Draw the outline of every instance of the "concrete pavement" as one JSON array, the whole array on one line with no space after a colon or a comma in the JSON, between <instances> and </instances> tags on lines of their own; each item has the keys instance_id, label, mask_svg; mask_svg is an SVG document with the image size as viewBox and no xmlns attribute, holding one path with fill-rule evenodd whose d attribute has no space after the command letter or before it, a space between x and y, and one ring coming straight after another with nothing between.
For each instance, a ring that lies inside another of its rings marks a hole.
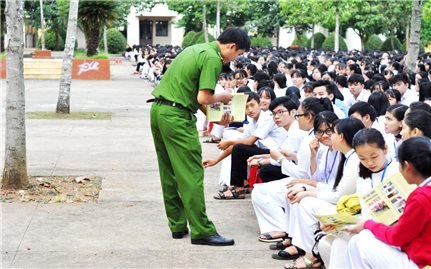
<instances>
[{"instance_id":1,"label":"concrete pavement","mask_svg":"<svg viewBox=\"0 0 431 269\"><path fill-rule=\"evenodd\" d=\"M207 212L216 225L220 234L235 238L236 244L230 247L215 247L191 245L189 236L179 240L171 239L164 211L156 158L149 126L149 105L144 102L150 97L151 87L148 83L132 75L133 68L128 61L118 65L111 64L112 81L73 81L71 93L71 111L90 111L113 112L112 120L87 121L83 120L27 120L27 162L29 175L36 176L59 175L96 175L104 178L99 203L63 204L1 203L2 258L0 268L282 268L285 262L271 259L268 244L258 242L257 237L259 233L250 198L237 201L215 201L212 196L218 188L217 183L219 167L207 169L205 179L205 188ZM59 81L39 80L26 80L26 111L54 111L58 93ZM219 153L214 144L203 144L204 157L214 156ZM5 83L4 79L1 83L1 123L4 130L4 109ZM4 164L4 139L2 139L0 165Z\"/></svg>"}]
</instances>

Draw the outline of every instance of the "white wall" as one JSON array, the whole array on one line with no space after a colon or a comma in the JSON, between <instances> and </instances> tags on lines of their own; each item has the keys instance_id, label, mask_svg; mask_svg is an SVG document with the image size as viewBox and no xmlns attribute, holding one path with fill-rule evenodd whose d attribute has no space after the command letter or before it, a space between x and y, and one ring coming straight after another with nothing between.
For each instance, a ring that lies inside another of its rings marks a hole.
<instances>
[{"instance_id":1,"label":"white wall","mask_svg":"<svg viewBox=\"0 0 431 269\"><path fill-rule=\"evenodd\" d=\"M288 28L282 27L284 28L280 28L279 33L279 44L277 44L281 47L287 48L288 47L292 44L296 34L294 29L292 28Z\"/></svg>"},{"instance_id":2,"label":"white wall","mask_svg":"<svg viewBox=\"0 0 431 269\"><path fill-rule=\"evenodd\" d=\"M136 11L134 7L131 7L131 11L128 16L127 19L127 43L131 46L140 44L139 43L139 17L136 16Z\"/></svg>"},{"instance_id":3,"label":"white wall","mask_svg":"<svg viewBox=\"0 0 431 269\"><path fill-rule=\"evenodd\" d=\"M352 28L348 28L346 32L346 37L345 39L348 50L354 50L352 49L361 50L361 40L359 36Z\"/></svg>"}]
</instances>

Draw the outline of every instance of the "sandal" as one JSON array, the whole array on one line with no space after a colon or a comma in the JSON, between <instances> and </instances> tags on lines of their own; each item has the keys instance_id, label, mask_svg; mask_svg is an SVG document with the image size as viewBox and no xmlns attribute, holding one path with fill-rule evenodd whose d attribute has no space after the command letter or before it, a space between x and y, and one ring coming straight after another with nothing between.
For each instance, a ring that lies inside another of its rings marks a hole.
<instances>
[{"instance_id":1,"label":"sandal","mask_svg":"<svg viewBox=\"0 0 431 269\"><path fill-rule=\"evenodd\" d=\"M242 194L238 192L234 189L229 189L229 190L232 194L232 196L226 196L224 192L219 192L214 196L214 199L221 200L230 200L241 199L245 199L245 196Z\"/></svg>"},{"instance_id":2,"label":"sandal","mask_svg":"<svg viewBox=\"0 0 431 269\"><path fill-rule=\"evenodd\" d=\"M272 254L272 258L274 259L281 260L294 260L300 257L305 255L306 254L304 250L300 248L296 247L295 248L297 249L298 253L296 254L292 254L286 251L287 250L282 250L280 251L276 254Z\"/></svg>"},{"instance_id":3,"label":"sandal","mask_svg":"<svg viewBox=\"0 0 431 269\"><path fill-rule=\"evenodd\" d=\"M322 268L322 263L321 259L318 258L313 261L310 260L304 256L301 256L297 259L301 258L306 266L307 267L297 267L297 260L296 260L289 264L286 264L284 268L287 269L317 269ZM314 266L317 265L318 263L318 266Z\"/></svg>"},{"instance_id":4,"label":"sandal","mask_svg":"<svg viewBox=\"0 0 431 269\"><path fill-rule=\"evenodd\" d=\"M283 241L283 240L286 235L286 234L282 237L273 237L271 233L272 232L265 232L267 233L262 233L258 238L259 241L264 242L279 242ZM264 238L261 237L263 236Z\"/></svg>"},{"instance_id":5,"label":"sandal","mask_svg":"<svg viewBox=\"0 0 431 269\"><path fill-rule=\"evenodd\" d=\"M213 143L217 144L222 141L220 140L222 139L214 139L214 137L210 137L210 138L203 140L202 143Z\"/></svg>"},{"instance_id":6,"label":"sandal","mask_svg":"<svg viewBox=\"0 0 431 269\"><path fill-rule=\"evenodd\" d=\"M268 247L272 250L283 250L292 245L291 242L291 238L287 237L284 238L286 239L282 240L284 241L278 242L276 244L272 244ZM290 243L285 243L288 242Z\"/></svg>"}]
</instances>

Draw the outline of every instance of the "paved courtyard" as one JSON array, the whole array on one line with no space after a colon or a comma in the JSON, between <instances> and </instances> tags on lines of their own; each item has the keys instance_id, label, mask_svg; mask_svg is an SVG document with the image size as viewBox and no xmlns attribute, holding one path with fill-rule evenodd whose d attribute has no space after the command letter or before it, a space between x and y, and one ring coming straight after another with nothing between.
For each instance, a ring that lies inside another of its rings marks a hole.
<instances>
[{"instance_id":1,"label":"paved courtyard","mask_svg":"<svg viewBox=\"0 0 431 269\"><path fill-rule=\"evenodd\" d=\"M99 203L62 204L1 203L1 268L283 268L284 262L271 259L272 252L268 248L268 244L258 242L257 237L259 233L250 198L237 201L215 201L212 196L218 188L217 181L220 166L206 170L205 185L207 212L222 235L235 238L236 245L228 247L215 247L191 245L189 236L179 240L171 239L164 211L156 158L149 126L149 105L145 101L149 98L152 87L148 83L132 75L134 68L127 62L117 64L111 63L111 81L73 81L71 93L71 111L90 111L113 112L112 120L27 120L27 163L29 175L36 176L62 175L69 176L100 176L104 178ZM47 80L26 80L26 111L54 111L58 93L59 81ZM4 164L4 113L6 82L1 80L1 142L0 169ZM204 157L214 156L219 153L214 144L203 144Z\"/></svg>"}]
</instances>

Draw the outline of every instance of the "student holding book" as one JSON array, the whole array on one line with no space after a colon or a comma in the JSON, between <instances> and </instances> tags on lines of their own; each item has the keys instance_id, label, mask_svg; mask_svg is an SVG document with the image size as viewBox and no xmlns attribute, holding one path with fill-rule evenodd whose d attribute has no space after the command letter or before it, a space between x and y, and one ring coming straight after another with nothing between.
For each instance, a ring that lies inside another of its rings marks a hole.
<instances>
[{"instance_id":1,"label":"student holding book","mask_svg":"<svg viewBox=\"0 0 431 269\"><path fill-rule=\"evenodd\" d=\"M385 179L390 177L398 172L398 163L390 159L387 154L388 148L382 135L379 131L373 128L369 128L358 131L353 139L353 146L360 160L359 171L359 178L356 182L356 194L360 196L371 190ZM352 235L344 232L339 232L335 235L330 234L324 237L319 241L318 248L321 257L325 264L326 268L345 268L347 265L347 245ZM368 219L367 210L361 199L361 219ZM330 233L333 227L322 225L320 229Z\"/></svg>"},{"instance_id":2,"label":"student holding book","mask_svg":"<svg viewBox=\"0 0 431 269\"><path fill-rule=\"evenodd\" d=\"M408 183L418 185L418 187L408 197L404 211L397 223L392 226L388 226L376 222L372 220L361 222L348 231L359 234L354 236L350 241L348 247L348 260L350 268L421 268L431 265L431 215L427 213L431 205L431 141L425 137L413 137L403 142L399 149L398 156L400 165L399 170Z\"/></svg>"}]
</instances>

